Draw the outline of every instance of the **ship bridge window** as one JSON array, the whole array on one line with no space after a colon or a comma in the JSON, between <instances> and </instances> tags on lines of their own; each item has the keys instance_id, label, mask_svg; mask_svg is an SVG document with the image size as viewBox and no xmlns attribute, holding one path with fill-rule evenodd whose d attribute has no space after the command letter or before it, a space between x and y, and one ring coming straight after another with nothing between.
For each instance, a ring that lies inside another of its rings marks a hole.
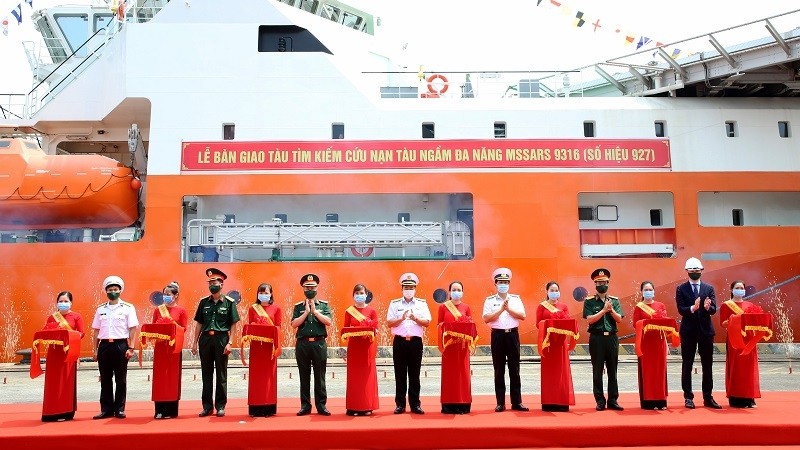
<instances>
[{"instance_id":1,"label":"ship bridge window","mask_svg":"<svg viewBox=\"0 0 800 450\"><path fill-rule=\"evenodd\" d=\"M579 208L578 226L580 234L580 256L584 258L658 258L674 256L676 247L675 218L673 195L668 192L593 192L578 194L578 200ZM592 217L593 208L596 213Z\"/></svg>"},{"instance_id":2,"label":"ship bridge window","mask_svg":"<svg viewBox=\"0 0 800 450\"><path fill-rule=\"evenodd\" d=\"M84 44L87 40L89 36L88 18L88 14L54 14L55 20L67 41L73 52ZM85 57L87 53L87 48L83 47L76 55L80 57Z\"/></svg>"},{"instance_id":3,"label":"ship bridge window","mask_svg":"<svg viewBox=\"0 0 800 450\"><path fill-rule=\"evenodd\" d=\"M97 32L97 31L102 29L106 29L110 23L112 23L114 15L109 13L97 13L93 15L94 23L93 32Z\"/></svg>"},{"instance_id":4,"label":"ship bridge window","mask_svg":"<svg viewBox=\"0 0 800 450\"><path fill-rule=\"evenodd\" d=\"M343 16L342 24L347 27L357 30L361 30L364 22L363 18L357 15L351 13L345 12Z\"/></svg>"},{"instance_id":5,"label":"ship bridge window","mask_svg":"<svg viewBox=\"0 0 800 450\"><path fill-rule=\"evenodd\" d=\"M507 124L504 122L495 122L494 125L494 137L497 138L506 138L507 136Z\"/></svg>"},{"instance_id":6,"label":"ship bridge window","mask_svg":"<svg viewBox=\"0 0 800 450\"><path fill-rule=\"evenodd\" d=\"M785 227L795 227L800 226L800 192L721 192L698 192L698 216L699 224L704 227L752 227L756 226ZM796 230L788 230L776 229L775 233L790 232L793 240L796 235ZM775 235L771 240L778 242L783 238L779 235Z\"/></svg>"},{"instance_id":7,"label":"ship bridge window","mask_svg":"<svg viewBox=\"0 0 800 450\"><path fill-rule=\"evenodd\" d=\"M343 123L333 123L332 126L332 139L344 139L344 135L345 127Z\"/></svg>"},{"instance_id":8,"label":"ship bridge window","mask_svg":"<svg viewBox=\"0 0 800 450\"><path fill-rule=\"evenodd\" d=\"M665 137L666 135L666 122L664 121L655 121L654 124L655 132L655 136L658 137Z\"/></svg>"},{"instance_id":9,"label":"ship bridge window","mask_svg":"<svg viewBox=\"0 0 800 450\"><path fill-rule=\"evenodd\" d=\"M341 11L340 9L328 4L323 4L320 12L320 16L335 22L339 22Z\"/></svg>"},{"instance_id":10,"label":"ship bridge window","mask_svg":"<svg viewBox=\"0 0 800 450\"><path fill-rule=\"evenodd\" d=\"M790 137L790 126L789 122L785 121L779 121L778 124L779 136L782 138L786 138Z\"/></svg>"},{"instance_id":11,"label":"ship bridge window","mask_svg":"<svg viewBox=\"0 0 800 450\"><path fill-rule=\"evenodd\" d=\"M426 122L422 123L422 138L427 139L433 139L435 136L435 124L432 122Z\"/></svg>"},{"instance_id":12,"label":"ship bridge window","mask_svg":"<svg viewBox=\"0 0 800 450\"><path fill-rule=\"evenodd\" d=\"M426 193L420 196L419 192L383 194L300 194L186 196L183 203L196 202L196 214L184 216L182 226L186 242L182 256L183 262L238 261L246 262L267 261L326 261L349 260L371 261L404 260L452 260L473 259L473 197L471 193ZM226 222L225 214L235 214L236 222ZM325 214L323 222L319 211L338 211ZM274 220L273 215L282 219Z\"/></svg>"},{"instance_id":13,"label":"ship bridge window","mask_svg":"<svg viewBox=\"0 0 800 450\"><path fill-rule=\"evenodd\" d=\"M726 136L729 137L736 137L738 134L737 123L734 121L726 121L725 124L725 128Z\"/></svg>"},{"instance_id":14,"label":"ship bridge window","mask_svg":"<svg viewBox=\"0 0 800 450\"><path fill-rule=\"evenodd\" d=\"M584 137L596 137L595 122L593 121L584 121L583 124L583 129Z\"/></svg>"}]
</instances>

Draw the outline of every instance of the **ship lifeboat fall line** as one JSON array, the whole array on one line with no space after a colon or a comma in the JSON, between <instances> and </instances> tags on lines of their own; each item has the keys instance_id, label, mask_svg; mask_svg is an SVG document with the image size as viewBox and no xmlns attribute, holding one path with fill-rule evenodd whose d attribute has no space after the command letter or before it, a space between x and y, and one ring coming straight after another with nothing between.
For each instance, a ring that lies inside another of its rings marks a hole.
<instances>
[{"instance_id":1,"label":"ship lifeboat fall line","mask_svg":"<svg viewBox=\"0 0 800 450\"><path fill-rule=\"evenodd\" d=\"M432 94L441 95L447 92L449 88L449 82L447 78L443 75L439 74L433 74L427 78L427 85L428 91Z\"/></svg>"}]
</instances>

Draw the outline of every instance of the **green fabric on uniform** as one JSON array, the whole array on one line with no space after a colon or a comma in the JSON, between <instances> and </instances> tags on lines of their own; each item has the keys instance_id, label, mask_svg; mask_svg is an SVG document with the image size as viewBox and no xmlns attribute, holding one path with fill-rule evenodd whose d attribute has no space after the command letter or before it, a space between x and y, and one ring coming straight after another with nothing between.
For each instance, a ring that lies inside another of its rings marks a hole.
<instances>
[{"instance_id":1,"label":"green fabric on uniform","mask_svg":"<svg viewBox=\"0 0 800 450\"><path fill-rule=\"evenodd\" d=\"M221 331L228 331L232 328L233 324L240 320L238 312L235 304L228 296L222 296L220 301L214 302L212 297L209 296L202 299L199 304L194 320L202 325L201 332L205 332L210 330Z\"/></svg>"},{"instance_id":2,"label":"green fabric on uniform","mask_svg":"<svg viewBox=\"0 0 800 450\"><path fill-rule=\"evenodd\" d=\"M616 322L609 312L598 320L588 326L588 332L617 332L617 326ZM592 297L588 297L584 300L583 319L600 312L604 307L606 303L596 295ZM611 296L606 297L612 301L612 307L620 316L624 317L624 315L618 298Z\"/></svg>"},{"instance_id":3,"label":"green fabric on uniform","mask_svg":"<svg viewBox=\"0 0 800 450\"><path fill-rule=\"evenodd\" d=\"M296 338L300 339L301 338L322 336L327 337L327 329L325 325L319 322L319 320L310 312L303 323L297 328ZM331 317L330 307L327 302L322 300L316 300L316 309L323 315L329 318ZM294 304L292 319L293 320L301 316L305 310L305 301Z\"/></svg>"}]
</instances>

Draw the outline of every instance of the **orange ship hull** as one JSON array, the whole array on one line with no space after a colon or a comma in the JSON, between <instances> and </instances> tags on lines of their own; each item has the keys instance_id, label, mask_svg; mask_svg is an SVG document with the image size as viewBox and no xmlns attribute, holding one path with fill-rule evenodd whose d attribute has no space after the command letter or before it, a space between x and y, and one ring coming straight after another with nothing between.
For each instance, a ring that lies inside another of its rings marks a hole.
<instances>
[{"instance_id":1,"label":"orange ship hull","mask_svg":"<svg viewBox=\"0 0 800 450\"><path fill-rule=\"evenodd\" d=\"M0 339L4 359L11 359L14 350L30 346L30 338L53 310L56 291L69 290L75 294L74 307L90 325L96 306L105 300L99 284L110 274L120 275L127 282L123 298L136 306L141 321L150 319L154 307L147 301L151 292L160 291L167 282L177 279L182 287L180 303L193 314L199 299L207 293L205 268L212 264L229 274L224 289L242 292L241 312L255 300L255 289L261 281L273 284L275 299L287 315L292 305L304 297L297 281L303 273L314 272L321 277L320 298L331 301L335 322L328 336L337 336L346 307L352 303L352 285L364 282L374 293L373 305L384 318L389 301L400 296L397 275L410 271L419 275L418 297L427 298L434 315L438 306L432 300L432 292L458 279L464 283L466 301L473 309L482 343L489 341L489 328L479 319L485 297L494 293L490 276L495 267L504 266L513 269L512 292L522 295L528 316L521 326L522 343L535 344L535 306L544 299L544 285L549 280L558 280L572 316L581 319L582 303L571 299L569 293L580 287L591 287L589 275L595 267L607 267L612 273L610 294L620 297L626 313L620 332L633 340L632 310L640 281L649 280L656 284L656 298L667 305L671 316L677 317L674 300L675 286L686 280L682 261L705 252L730 252L731 261L707 261L703 280L716 285L718 301L727 299L730 281L742 278L760 294L753 299L768 311L797 307L800 283L794 279L800 271L800 238L795 227L702 227L697 224L697 194L709 185L720 191L736 191L744 182L751 191L793 191L800 183L800 174L648 173L648 183L674 194L676 258L580 258L581 236L576 224L577 192L624 192L641 188L641 174L615 173L588 176L580 173L441 173L359 174L355 185L351 175L326 173L313 175L285 174L236 175L234 183L229 176L207 175L149 176L144 238L135 242L20 244L3 247L2 271L11 277L4 290L7 301L1 311L5 322ZM474 195L474 259L453 261L359 261L236 263L181 263L181 205L185 195L235 195L244 192L264 194L318 194L322 188L331 193L385 193L408 192L431 193L470 192ZM293 345L292 332L287 325L282 331L285 345ZM425 337L428 345L437 344L433 324ZM380 345L389 344L387 328L382 326ZM717 319L717 341L722 342L726 336ZM787 319L791 328L800 326L796 315ZM89 354L90 342L84 338L83 353Z\"/></svg>"}]
</instances>

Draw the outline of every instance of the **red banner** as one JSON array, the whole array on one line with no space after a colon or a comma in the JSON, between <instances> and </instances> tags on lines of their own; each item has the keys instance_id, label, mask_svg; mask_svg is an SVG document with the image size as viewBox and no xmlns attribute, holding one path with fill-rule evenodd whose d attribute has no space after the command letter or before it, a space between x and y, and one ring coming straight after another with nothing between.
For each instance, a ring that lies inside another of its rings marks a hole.
<instances>
[{"instance_id":1,"label":"red banner","mask_svg":"<svg viewBox=\"0 0 800 450\"><path fill-rule=\"evenodd\" d=\"M610 169L671 168L669 141L657 139L633 139L509 140L492 140L341 141L327 141L237 142L184 142L182 150L182 171L281 170L343 170L485 168L605 168Z\"/></svg>"}]
</instances>

